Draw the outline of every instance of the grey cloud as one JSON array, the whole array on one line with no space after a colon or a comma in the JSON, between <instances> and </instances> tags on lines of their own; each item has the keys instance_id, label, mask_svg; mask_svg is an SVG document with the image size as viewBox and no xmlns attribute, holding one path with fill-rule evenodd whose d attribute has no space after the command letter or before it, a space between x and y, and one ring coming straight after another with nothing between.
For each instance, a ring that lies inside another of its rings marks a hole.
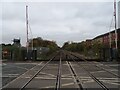
<instances>
[{"instance_id":1,"label":"grey cloud","mask_svg":"<svg viewBox=\"0 0 120 90\"><path fill-rule=\"evenodd\" d=\"M15 3L10 2L8 3L7 1L6 3L2 3L2 20L5 21L10 21L14 20L19 21L17 20L24 22L25 22L25 3L20 2L22 3L14 2Z\"/></svg>"},{"instance_id":2,"label":"grey cloud","mask_svg":"<svg viewBox=\"0 0 120 90\"><path fill-rule=\"evenodd\" d=\"M56 40L59 45L63 45L61 44L65 41L80 41L84 40L88 38L93 38L99 34L100 34L104 33L108 31L107 26L109 27L110 21L111 20L113 4L111 3L82 3L84 2L78 3L70 3L66 2L56 3L55 2L51 3L46 3L40 2L42 3L27 3L29 12L29 22L33 33L33 37L37 37L38 36L42 37L46 39ZM2 17L3 23L3 42L7 42L16 37L21 37L22 41L22 44L25 45L26 32L25 17L25 7L26 3L4 3L3 10L3 19ZM7 36L9 33L9 37Z\"/></svg>"}]
</instances>

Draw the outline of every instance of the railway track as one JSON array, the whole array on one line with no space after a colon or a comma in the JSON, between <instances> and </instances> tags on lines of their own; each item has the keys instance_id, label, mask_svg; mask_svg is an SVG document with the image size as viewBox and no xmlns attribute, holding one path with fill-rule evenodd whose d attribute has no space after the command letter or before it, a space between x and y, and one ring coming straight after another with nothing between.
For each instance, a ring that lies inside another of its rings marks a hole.
<instances>
[{"instance_id":1,"label":"railway track","mask_svg":"<svg viewBox=\"0 0 120 90\"><path fill-rule=\"evenodd\" d=\"M75 59L71 57L71 55L74 56L79 59L80 59L80 58L74 55L70 54L70 55L68 55L78 66L83 68L89 75L89 76L101 86L102 89L103 87L103 90L111 90L106 86L104 85L102 81L101 81L95 76L84 66L79 62L75 60ZM105 71L106 72L118 78L120 78L119 75L116 74L109 71L104 68L99 66L100 65L95 65L95 67ZM90 63L86 60L82 60L84 61L90 64L92 63ZM90 67L91 66L87 67L90 68Z\"/></svg>"},{"instance_id":2,"label":"railway track","mask_svg":"<svg viewBox=\"0 0 120 90\"><path fill-rule=\"evenodd\" d=\"M61 55L60 53L60 58L58 67L58 71L56 81L56 85L55 90L60 90L61 86L61 67L62 69L61 65L62 67L61 63L62 65L61 60Z\"/></svg>"},{"instance_id":3,"label":"railway track","mask_svg":"<svg viewBox=\"0 0 120 90\"><path fill-rule=\"evenodd\" d=\"M91 66L91 62L86 61L82 60L79 61L77 60L82 59L77 56L71 54L71 53L64 51L59 51L48 61L43 61L36 65L36 66L29 70L25 73L2 88L2 90L11 90L18 89L16 90L34 89L40 89L51 88L55 90L60 90L63 88L68 88L71 90L72 87L72 90L83 90L94 89L94 87L101 90L113 90L111 89L102 81L101 81L99 77L95 76L95 74L90 70ZM101 70L108 74L108 73L112 76L119 78L118 75L115 74L109 71L104 68L100 67L99 63L96 64L94 61L94 65L92 61L92 67L93 67L97 70ZM85 64L82 64L81 61L84 61Z\"/></svg>"},{"instance_id":4,"label":"railway track","mask_svg":"<svg viewBox=\"0 0 120 90\"><path fill-rule=\"evenodd\" d=\"M68 67L69 67L74 80L76 85L77 85L78 90L84 90L81 82L79 78L78 77L77 73L76 72L69 61L66 61L67 65L68 63Z\"/></svg>"},{"instance_id":5,"label":"railway track","mask_svg":"<svg viewBox=\"0 0 120 90\"><path fill-rule=\"evenodd\" d=\"M33 72L32 76L30 76L30 78L24 82L24 84L20 85L20 87L19 87L20 82L19 83L17 82L18 84L17 90L24 90L32 81L50 62L53 61L54 59L59 54L57 53L55 56L53 56L54 57L49 60L49 61L46 62L42 67L39 67L41 65L42 62L37 65L31 69L27 71L27 72L20 76L21 76L9 83L7 85L2 88L2 90L14 89L14 85L13 84L15 83L14 81L16 81L16 80L19 81L19 79L22 79L23 77L25 77L25 74L31 73L31 70L33 70L36 71L35 69L37 69L37 68L41 68L37 70L37 72ZM13 85L13 87L9 85ZM58 90L57 88L56 90ZM14 83L12 84L12 83ZM58 88L60 88L58 87ZM61 60L60 60L61 61Z\"/></svg>"},{"instance_id":6,"label":"railway track","mask_svg":"<svg viewBox=\"0 0 120 90\"><path fill-rule=\"evenodd\" d=\"M35 78L47 65L54 59L49 60L46 64L44 64L32 77L19 89L22 90Z\"/></svg>"},{"instance_id":7,"label":"railway track","mask_svg":"<svg viewBox=\"0 0 120 90\"><path fill-rule=\"evenodd\" d=\"M94 65L95 67L105 71L106 72L107 72L113 75L118 78L120 78L120 76L117 74L113 73L108 70L104 68L103 67L100 62L91 62L95 64ZM78 58L79 61L81 58L72 54L69 55L71 55L77 58ZM84 59L82 61L84 61L90 64L91 64L90 62ZM78 62L79 64L80 62L81 61ZM73 59L73 58L72 57L72 59Z\"/></svg>"}]
</instances>

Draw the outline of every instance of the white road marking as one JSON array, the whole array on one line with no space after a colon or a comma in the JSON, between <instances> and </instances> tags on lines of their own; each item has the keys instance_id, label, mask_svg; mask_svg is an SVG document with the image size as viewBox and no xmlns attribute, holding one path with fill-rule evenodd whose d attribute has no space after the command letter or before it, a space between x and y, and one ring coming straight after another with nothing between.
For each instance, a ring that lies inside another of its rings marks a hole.
<instances>
[{"instance_id":1,"label":"white road marking","mask_svg":"<svg viewBox=\"0 0 120 90\"><path fill-rule=\"evenodd\" d=\"M0 76L2 77L16 77L20 75L21 74L6 74L4 75Z\"/></svg>"},{"instance_id":2,"label":"white road marking","mask_svg":"<svg viewBox=\"0 0 120 90\"><path fill-rule=\"evenodd\" d=\"M35 79L46 79L44 80L51 79L56 79L56 76L55 78L47 77L35 77ZM62 78L63 81L63 79L66 80L70 80L72 78Z\"/></svg>"},{"instance_id":3,"label":"white road marking","mask_svg":"<svg viewBox=\"0 0 120 90\"><path fill-rule=\"evenodd\" d=\"M95 72L90 72L93 73L102 73L107 71L93 71Z\"/></svg>"},{"instance_id":4,"label":"white road marking","mask_svg":"<svg viewBox=\"0 0 120 90\"><path fill-rule=\"evenodd\" d=\"M62 88L64 86L74 85L74 83L65 83L67 84L62 84Z\"/></svg>"},{"instance_id":5,"label":"white road marking","mask_svg":"<svg viewBox=\"0 0 120 90\"><path fill-rule=\"evenodd\" d=\"M110 80L116 80L114 79L119 80L118 78L97 78L99 79Z\"/></svg>"},{"instance_id":6,"label":"white road marking","mask_svg":"<svg viewBox=\"0 0 120 90\"><path fill-rule=\"evenodd\" d=\"M56 75L46 73L42 72L39 73L42 74L43 74L51 76L56 77Z\"/></svg>"},{"instance_id":7,"label":"white road marking","mask_svg":"<svg viewBox=\"0 0 120 90\"><path fill-rule=\"evenodd\" d=\"M61 76L63 77L67 77L65 76L69 77L73 77L72 76L71 74L65 74L63 75Z\"/></svg>"},{"instance_id":8,"label":"white road marking","mask_svg":"<svg viewBox=\"0 0 120 90\"><path fill-rule=\"evenodd\" d=\"M8 65L11 67L22 68L20 69L30 70L26 68L24 68L21 66L22 67L14 65ZM6 66L7 66L7 65L6 64Z\"/></svg>"},{"instance_id":9,"label":"white road marking","mask_svg":"<svg viewBox=\"0 0 120 90\"><path fill-rule=\"evenodd\" d=\"M99 80L105 83L117 85L117 86L120 85L120 83L119 85L120 82L117 80ZM115 82L116 82L116 83L115 84ZM119 83L118 83L118 82L119 82Z\"/></svg>"},{"instance_id":10,"label":"white road marking","mask_svg":"<svg viewBox=\"0 0 120 90\"><path fill-rule=\"evenodd\" d=\"M112 64L107 66L116 66L116 67L120 66L119 64Z\"/></svg>"},{"instance_id":11,"label":"white road marking","mask_svg":"<svg viewBox=\"0 0 120 90\"><path fill-rule=\"evenodd\" d=\"M74 83L68 83L60 85L63 87L67 86L74 85ZM46 87L42 87L45 88L54 88L56 86L48 86Z\"/></svg>"}]
</instances>

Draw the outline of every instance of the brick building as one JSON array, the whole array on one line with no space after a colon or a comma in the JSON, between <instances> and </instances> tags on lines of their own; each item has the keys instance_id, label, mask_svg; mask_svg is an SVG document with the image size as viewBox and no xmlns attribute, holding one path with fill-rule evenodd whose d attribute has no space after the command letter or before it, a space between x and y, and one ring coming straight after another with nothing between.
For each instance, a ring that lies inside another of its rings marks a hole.
<instances>
[{"instance_id":1,"label":"brick building","mask_svg":"<svg viewBox=\"0 0 120 90\"><path fill-rule=\"evenodd\" d=\"M110 43L110 37L111 35L111 40L112 48L115 48L115 38L116 38L115 34L115 30L110 32L109 32L101 35L94 38L93 41L96 41L108 47L109 47ZM117 35L118 39L118 46L120 49L120 28L118 29L117 30L117 34L118 36Z\"/></svg>"},{"instance_id":2,"label":"brick building","mask_svg":"<svg viewBox=\"0 0 120 90\"><path fill-rule=\"evenodd\" d=\"M86 46L91 46L92 44L92 39L87 39L85 42Z\"/></svg>"},{"instance_id":3,"label":"brick building","mask_svg":"<svg viewBox=\"0 0 120 90\"><path fill-rule=\"evenodd\" d=\"M111 58L115 59L116 58L116 54L120 59L120 27L118 30L117 28L117 32L118 42L117 40L118 44L118 53L116 53L116 48L115 50L116 45L115 41L116 35L115 34L115 30L112 31L101 35L96 37L92 40L92 44L94 42L102 43L100 44L103 45L104 48L101 50L101 54L102 56L100 57L105 57L102 59L107 59ZM111 38L111 49L110 46L110 36Z\"/></svg>"}]
</instances>

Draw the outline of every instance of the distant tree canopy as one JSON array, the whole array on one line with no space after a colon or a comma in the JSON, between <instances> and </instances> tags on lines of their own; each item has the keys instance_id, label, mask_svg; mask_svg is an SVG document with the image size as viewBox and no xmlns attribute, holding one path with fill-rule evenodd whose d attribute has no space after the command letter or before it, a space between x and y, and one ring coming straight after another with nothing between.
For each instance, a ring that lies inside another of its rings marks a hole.
<instances>
[{"instance_id":1,"label":"distant tree canopy","mask_svg":"<svg viewBox=\"0 0 120 90\"><path fill-rule=\"evenodd\" d=\"M58 47L55 41L43 40L42 38L38 37L39 38L35 38L29 41L29 48L30 46L31 48L33 43L33 47L47 47L50 45L51 46Z\"/></svg>"},{"instance_id":2,"label":"distant tree canopy","mask_svg":"<svg viewBox=\"0 0 120 90\"><path fill-rule=\"evenodd\" d=\"M47 56L44 57L51 55L51 53L53 53L57 50L59 49L58 46L55 41L43 40L42 38L38 37L39 38L34 38L34 39L29 41L29 47L33 47L32 46L36 48L43 47L49 48L49 51L46 53L41 53ZM12 59L17 60L22 60L22 51L26 49L26 47L20 47L22 46L18 47L17 45L13 44L1 44L0 47L1 50L2 48L2 52L3 54L6 50L8 53L10 57L10 53L12 55ZM32 44L33 42L33 46Z\"/></svg>"},{"instance_id":3,"label":"distant tree canopy","mask_svg":"<svg viewBox=\"0 0 120 90\"><path fill-rule=\"evenodd\" d=\"M82 43L75 43L71 42L73 43L65 42L62 48L69 51L77 52L81 51L80 52L84 51L84 44Z\"/></svg>"},{"instance_id":4,"label":"distant tree canopy","mask_svg":"<svg viewBox=\"0 0 120 90\"><path fill-rule=\"evenodd\" d=\"M64 49L69 46L69 42L66 42L64 43L62 48Z\"/></svg>"},{"instance_id":5,"label":"distant tree canopy","mask_svg":"<svg viewBox=\"0 0 120 90\"><path fill-rule=\"evenodd\" d=\"M33 47L31 46L36 47L47 47L52 51L54 51L58 49L58 46L55 41L44 40L40 37L36 37L38 38L35 38L29 41L29 47Z\"/></svg>"},{"instance_id":6,"label":"distant tree canopy","mask_svg":"<svg viewBox=\"0 0 120 90\"><path fill-rule=\"evenodd\" d=\"M19 47L13 44L1 44L0 46L2 47L2 51L6 51L10 54L8 55L13 54L14 54L14 59L17 60L21 60L21 55L20 48L22 47Z\"/></svg>"},{"instance_id":7,"label":"distant tree canopy","mask_svg":"<svg viewBox=\"0 0 120 90\"><path fill-rule=\"evenodd\" d=\"M101 43L97 42L92 42L91 44L87 44L89 43L82 41L84 42L79 42L77 43L73 42L75 43L71 42L73 43L65 42L62 48L69 51L76 52L80 53L87 56L87 55L90 56L90 55L93 56L91 55L96 56L96 54L99 54L100 50L104 48L104 47Z\"/></svg>"}]
</instances>

